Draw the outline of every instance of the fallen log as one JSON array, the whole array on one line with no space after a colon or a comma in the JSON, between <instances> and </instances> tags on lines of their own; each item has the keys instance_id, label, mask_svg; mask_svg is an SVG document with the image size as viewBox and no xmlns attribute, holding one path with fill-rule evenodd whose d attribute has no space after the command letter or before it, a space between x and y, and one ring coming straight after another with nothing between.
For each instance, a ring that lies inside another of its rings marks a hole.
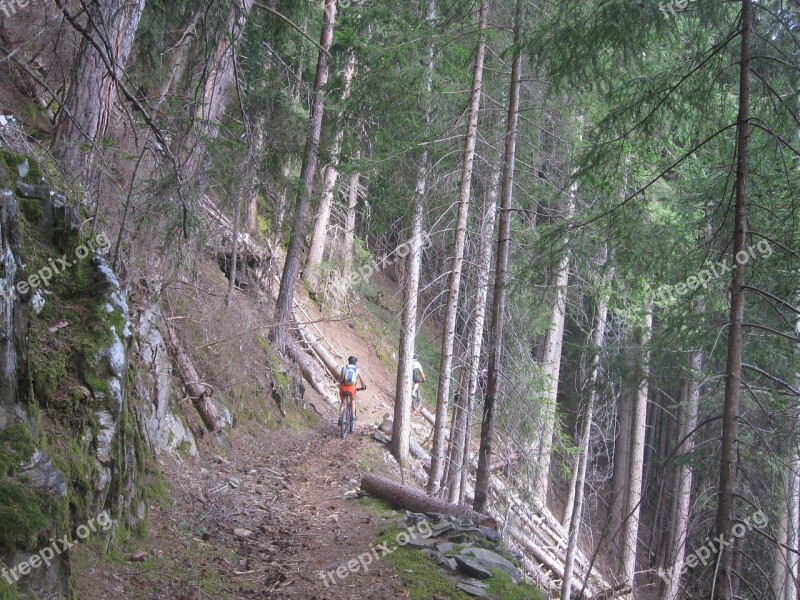
<instances>
[{"instance_id":1,"label":"fallen log","mask_svg":"<svg viewBox=\"0 0 800 600\"><path fill-rule=\"evenodd\" d=\"M298 365L305 378L312 386L331 406L335 406L339 404L339 399L331 390L329 385L324 378L318 371L308 356L300 346L290 336L285 341L285 346L289 355Z\"/></svg>"},{"instance_id":2,"label":"fallen log","mask_svg":"<svg viewBox=\"0 0 800 600\"><path fill-rule=\"evenodd\" d=\"M165 336L175 358L179 374L187 394L192 401L206 427L213 433L223 430L225 426L225 421L215 403L211 400L207 387L202 384L194 366L180 343L174 330L168 321L163 319Z\"/></svg>"},{"instance_id":3,"label":"fallen log","mask_svg":"<svg viewBox=\"0 0 800 600\"><path fill-rule=\"evenodd\" d=\"M600 592L593 596L592 595L592 600L611 600L619 596L623 596L632 592L631 587L627 583L623 583L609 589Z\"/></svg>"},{"instance_id":4,"label":"fallen log","mask_svg":"<svg viewBox=\"0 0 800 600\"><path fill-rule=\"evenodd\" d=\"M496 529L497 525L496 520L489 516L460 505L451 504L385 478L371 474L365 474L361 481L361 488L372 495L385 500L400 508L419 513L439 513L452 516L471 519L478 524Z\"/></svg>"},{"instance_id":5,"label":"fallen log","mask_svg":"<svg viewBox=\"0 0 800 600\"><path fill-rule=\"evenodd\" d=\"M318 341L314 336L303 327L297 326L303 340L311 349L325 366L333 377L338 381L341 376L342 365L339 364Z\"/></svg>"}]
</instances>

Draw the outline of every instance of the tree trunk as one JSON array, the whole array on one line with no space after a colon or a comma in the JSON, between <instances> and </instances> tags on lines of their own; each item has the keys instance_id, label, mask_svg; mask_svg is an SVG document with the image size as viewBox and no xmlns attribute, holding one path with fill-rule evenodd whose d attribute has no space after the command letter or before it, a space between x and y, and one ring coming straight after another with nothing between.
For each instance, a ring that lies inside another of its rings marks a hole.
<instances>
[{"instance_id":1,"label":"tree trunk","mask_svg":"<svg viewBox=\"0 0 800 600\"><path fill-rule=\"evenodd\" d=\"M373 496L386 500L395 506L415 513L439 513L460 518L472 519L475 523L496 529L496 521L491 517L466 507L448 503L442 500L428 496L411 488L396 483L388 479L368 473L363 475L361 482L361 488Z\"/></svg>"},{"instance_id":2,"label":"tree trunk","mask_svg":"<svg viewBox=\"0 0 800 600\"><path fill-rule=\"evenodd\" d=\"M503 175L501 193L501 205L497 246L493 303L489 336L490 344L489 348L488 377L484 401L479 452L473 506L476 511L486 510L491 479L491 464L497 400L499 395L499 377L502 360L503 337L508 277L508 261L510 248L513 187L519 114L521 59L520 46L524 5L524 0L517 0L515 18L513 57L506 128L506 135L503 159Z\"/></svg>"},{"instance_id":3,"label":"tree trunk","mask_svg":"<svg viewBox=\"0 0 800 600\"><path fill-rule=\"evenodd\" d=\"M70 88L62 114L57 137L60 145L60 156L68 171L78 174L81 179L87 177L91 170L94 149L90 149L86 157L82 156L86 141L94 144L106 135L117 93L115 80L123 75L146 0L96 0L88 6L87 13L86 35L82 38ZM64 12L68 10L66 2L60 1L59 5Z\"/></svg>"},{"instance_id":4,"label":"tree trunk","mask_svg":"<svg viewBox=\"0 0 800 600\"><path fill-rule=\"evenodd\" d=\"M307 139L301 171L301 185L298 193L291 235L284 264L274 319L273 340L282 351L292 306L294 288L300 267L301 251L307 228L308 215L318 157L324 107L324 91L328 78L328 52L332 44L336 9L336 0L325 0L325 8L320 40L321 51L319 51L313 92L310 110L310 130Z\"/></svg>"},{"instance_id":5,"label":"tree trunk","mask_svg":"<svg viewBox=\"0 0 800 600\"><path fill-rule=\"evenodd\" d=\"M188 3L186 7L174 41L168 50L169 54L165 71L166 77L159 88L158 93L153 96L150 103L155 111L159 111L167 96L175 90L178 83L183 78L189 58L189 54L195 34L195 30L198 22L203 13L202 8L193 3Z\"/></svg>"},{"instance_id":6,"label":"tree trunk","mask_svg":"<svg viewBox=\"0 0 800 600\"><path fill-rule=\"evenodd\" d=\"M627 485L629 478L629 474L631 443L633 403L630 390L624 388L619 395L617 410L617 418L618 430L614 445L612 485L610 513L606 531L606 535L617 539L622 526L625 508L627 504ZM630 355L626 360L628 371L633 368Z\"/></svg>"},{"instance_id":7,"label":"tree trunk","mask_svg":"<svg viewBox=\"0 0 800 600\"><path fill-rule=\"evenodd\" d=\"M165 319L164 324L164 334L173 352L181 379L187 394L191 399L205 425L212 433L224 429L225 422L216 405L207 393L207 389L202 383L191 361L185 352L172 326Z\"/></svg>"},{"instance_id":8,"label":"tree trunk","mask_svg":"<svg viewBox=\"0 0 800 600\"><path fill-rule=\"evenodd\" d=\"M234 200L235 205L234 212L232 232L231 253L231 260L229 270L229 281L225 301L226 308L230 305L230 301L235 285L237 274L237 268L239 248L239 232L241 216L242 198L246 191L246 184L249 180L247 164L243 165L244 172L242 174L242 185L237 189Z\"/></svg>"},{"instance_id":9,"label":"tree trunk","mask_svg":"<svg viewBox=\"0 0 800 600\"><path fill-rule=\"evenodd\" d=\"M401 319L401 336L398 357L395 396L393 430L391 452L403 467L406 463L408 458L411 423L411 404L413 360L417 327L418 298L422 248L422 230L429 163L429 152L427 144L422 150L413 203L412 230L403 291L404 301ZM433 103L432 90L434 63L434 43L432 37L428 46L425 87L426 98L425 119L427 126L431 124ZM432 36L436 15L436 0L429 0L426 22Z\"/></svg>"},{"instance_id":10,"label":"tree trunk","mask_svg":"<svg viewBox=\"0 0 800 600\"><path fill-rule=\"evenodd\" d=\"M345 286L349 286L352 271L353 259L353 247L355 235L356 211L360 189L361 173L354 173L350 176L347 191L347 207L345 219L345 224L343 256L343 268L341 280ZM361 158L358 152L356 153L355 159Z\"/></svg>"},{"instance_id":11,"label":"tree trunk","mask_svg":"<svg viewBox=\"0 0 800 600\"><path fill-rule=\"evenodd\" d=\"M732 542L732 528L735 515L734 497L737 478L738 429L742 359L742 346L745 294L745 261L735 260L732 276L724 406L723 413L720 473L716 522L716 533L723 541ZM748 152L749 136L749 96L750 44L752 19L751 12L751 0L742 0L740 79L737 145L737 167L733 245L734 257L745 249L747 229L749 156ZM712 594L712 600L729 600L736 585L737 574L733 570L733 552L730 544L722 548Z\"/></svg>"},{"instance_id":12,"label":"tree trunk","mask_svg":"<svg viewBox=\"0 0 800 600\"><path fill-rule=\"evenodd\" d=\"M194 112L194 122L191 129L183 139L180 154L182 161L182 175L185 183L191 185L198 175L205 156L208 139L214 136L214 126L220 119L227 103L227 89L231 83L234 75L234 63L235 53L243 35L248 17L255 0L235 0L231 8L226 27L222 33L213 56L210 60L203 88L203 94Z\"/></svg>"},{"instance_id":13,"label":"tree trunk","mask_svg":"<svg viewBox=\"0 0 800 600\"><path fill-rule=\"evenodd\" d=\"M678 600L681 580L680 574L683 570L688 532L691 503L691 495L693 472L689 464L681 462L675 474L673 509L670 521L670 541L667 553L671 571L666 576L665 584L662 588L661 600ZM702 370L702 352L696 350L689 353L689 377L686 382L685 403L681 403L678 427L677 443L683 442L678 457L690 455L694 448L694 439L693 432L697 424L700 390L699 378Z\"/></svg>"},{"instance_id":14,"label":"tree trunk","mask_svg":"<svg viewBox=\"0 0 800 600\"><path fill-rule=\"evenodd\" d=\"M623 543L622 569L624 581L634 588L634 579L637 551L640 514L642 495L642 479L645 435L648 398L648 384L650 355L649 342L652 331L652 309L649 305L645 308L644 323L639 334L640 355L636 372L638 386L633 409L633 416L627 501L624 515L625 519L622 537Z\"/></svg>"},{"instance_id":15,"label":"tree trunk","mask_svg":"<svg viewBox=\"0 0 800 600\"><path fill-rule=\"evenodd\" d=\"M312 290L318 291L318 270L323 258L331 212L334 199L334 192L338 176L338 169L342 144L345 132L343 120L343 107L337 117L337 126L330 152L330 163L324 168L321 199L316 214L311 242L304 272L304 278L310 285ZM348 55L343 76L343 87L341 95L342 106L350 96L351 84L356 69L356 55L352 50Z\"/></svg>"},{"instance_id":16,"label":"tree trunk","mask_svg":"<svg viewBox=\"0 0 800 600\"><path fill-rule=\"evenodd\" d=\"M468 455L467 437L468 415L473 411L474 399L478 390L478 379L480 371L480 362L485 325L486 303L488 294L492 255L492 248L501 170L499 163L493 175L487 195L485 210L481 225L478 267L477 295L475 301L475 314L469 340L466 360L468 381L467 389L462 391L460 402L455 405L454 423L450 445L449 470L447 481L448 500L452 503L458 503L460 496L465 450Z\"/></svg>"},{"instance_id":17,"label":"tree trunk","mask_svg":"<svg viewBox=\"0 0 800 600\"><path fill-rule=\"evenodd\" d=\"M533 488L541 506L547 506L547 498L552 449L552 442L557 420L557 399L566 313L567 289L569 279L570 257L569 248L565 247L564 253L558 265L553 285L556 295L546 339L542 366L546 383L546 390L543 402L543 423L536 451L536 471ZM573 184L568 195L565 219L569 221L573 216L577 184Z\"/></svg>"},{"instance_id":18,"label":"tree trunk","mask_svg":"<svg viewBox=\"0 0 800 600\"><path fill-rule=\"evenodd\" d=\"M593 353L588 379L589 395L584 408L582 429L574 488L569 495L575 498L572 502L568 502L564 522L569 532L561 591L561 600L569 600L572 592L572 576L577 549L582 517L586 471L589 460L590 444L594 409L599 395L598 384L600 369L600 353L604 345L608 309L604 298L600 294L604 294L613 277L610 267L604 276L604 286L596 301L594 321L594 329L591 334L589 347Z\"/></svg>"},{"instance_id":19,"label":"tree trunk","mask_svg":"<svg viewBox=\"0 0 800 600\"><path fill-rule=\"evenodd\" d=\"M427 486L429 493L438 493L443 470L445 438L444 433L449 402L450 381L463 260L467 222L471 192L472 175L475 152L485 53L485 33L487 22L489 0L481 0L479 16L479 37L476 50L468 122L465 143L462 174L454 246L448 283L448 297L445 311L437 396L436 417L432 447L432 463Z\"/></svg>"}]
</instances>

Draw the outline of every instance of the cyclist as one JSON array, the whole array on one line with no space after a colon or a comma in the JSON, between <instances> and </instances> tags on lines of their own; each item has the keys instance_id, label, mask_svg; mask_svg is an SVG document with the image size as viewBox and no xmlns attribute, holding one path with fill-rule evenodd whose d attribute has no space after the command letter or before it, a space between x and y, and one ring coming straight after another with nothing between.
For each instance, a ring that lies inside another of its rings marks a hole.
<instances>
[{"instance_id":1,"label":"cyclist","mask_svg":"<svg viewBox=\"0 0 800 600\"><path fill-rule=\"evenodd\" d=\"M348 359L348 364L341 369L339 389L340 393L340 404L338 425L341 426L345 407L345 394L350 394L351 412L351 422L355 424L356 418L355 399L357 390L366 390L366 386L357 366L357 358L351 355ZM355 387L357 383L361 384L360 388Z\"/></svg>"},{"instance_id":2,"label":"cyclist","mask_svg":"<svg viewBox=\"0 0 800 600\"><path fill-rule=\"evenodd\" d=\"M420 379L422 382L426 382L426 376L424 372L421 364L419 360L419 354L414 352L413 358L414 362L412 371L412 375L413 387L412 396L416 397L419 393L419 389Z\"/></svg>"}]
</instances>

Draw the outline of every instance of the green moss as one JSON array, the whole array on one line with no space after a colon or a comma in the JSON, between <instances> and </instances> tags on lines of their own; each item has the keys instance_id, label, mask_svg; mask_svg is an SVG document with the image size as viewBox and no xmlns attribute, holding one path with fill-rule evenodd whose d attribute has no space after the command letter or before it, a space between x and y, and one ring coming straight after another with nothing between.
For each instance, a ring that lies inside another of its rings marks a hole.
<instances>
[{"instance_id":1,"label":"green moss","mask_svg":"<svg viewBox=\"0 0 800 600\"><path fill-rule=\"evenodd\" d=\"M88 444L80 433L71 432L68 436L61 438L59 445L52 445L49 449L54 464L65 477L68 487L68 493L70 512L70 517L76 522L82 522L87 520L92 516L89 504L93 496L92 487L97 474L97 467Z\"/></svg>"},{"instance_id":2,"label":"green moss","mask_svg":"<svg viewBox=\"0 0 800 600\"><path fill-rule=\"evenodd\" d=\"M546 596L537 588L531 585L522 583L516 586L507 574L501 571L492 569L493 577L485 581L489 586L489 593L491 597L504 600L545 600Z\"/></svg>"},{"instance_id":3,"label":"green moss","mask_svg":"<svg viewBox=\"0 0 800 600\"><path fill-rule=\"evenodd\" d=\"M19 600L19 596L17 592L15 587L7 583L4 579L0 578L0 600Z\"/></svg>"},{"instance_id":4,"label":"green moss","mask_svg":"<svg viewBox=\"0 0 800 600\"><path fill-rule=\"evenodd\" d=\"M25 199L21 199L19 202L20 210L29 223L37 226L42 222L43 212L41 202L37 200Z\"/></svg>"},{"instance_id":5,"label":"green moss","mask_svg":"<svg viewBox=\"0 0 800 600\"><path fill-rule=\"evenodd\" d=\"M429 600L435 595L453 600L469 600L469 596L455 587L453 579L442 572L437 566L418 550L401 547L383 558L386 563L392 565L405 584L408 597L414 600Z\"/></svg>"},{"instance_id":6,"label":"green moss","mask_svg":"<svg viewBox=\"0 0 800 600\"><path fill-rule=\"evenodd\" d=\"M0 477L13 474L22 462L28 461L33 454L36 448L30 430L26 424L20 422L8 426L0 432Z\"/></svg>"},{"instance_id":7,"label":"green moss","mask_svg":"<svg viewBox=\"0 0 800 600\"><path fill-rule=\"evenodd\" d=\"M38 335L34 334L30 339L29 367L35 393L39 401L44 405L52 405L60 383L67 378L67 367L68 357L65 353L44 344Z\"/></svg>"},{"instance_id":8,"label":"green moss","mask_svg":"<svg viewBox=\"0 0 800 600\"><path fill-rule=\"evenodd\" d=\"M48 523L42 512L40 497L25 485L11 481L0 481L0 522L3 526L0 530L0 547L8 551L18 548L25 550L32 548L35 544L39 533Z\"/></svg>"}]
</instances>

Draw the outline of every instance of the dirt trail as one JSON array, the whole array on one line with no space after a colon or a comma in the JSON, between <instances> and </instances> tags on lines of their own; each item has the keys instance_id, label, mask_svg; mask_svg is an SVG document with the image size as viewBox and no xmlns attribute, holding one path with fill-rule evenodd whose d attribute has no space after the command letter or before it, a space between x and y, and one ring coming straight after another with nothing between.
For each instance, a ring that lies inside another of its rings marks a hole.
<instances>
[{"instance_id":1,"label":"dirt trail","mask_svg":"<svg viewBox=\"0 0 800 600\"><path fill-rule=\"evenodd\" d=\"M147 536L120 545L118 560L98 562L95 556L86 557L87 568L77 568L76 591L81 600L108 598L200 600L206 598L306 598L320 600L404 597L402 584L392 568L376 560L367 573L353 574L326 586L320 574L371 551L376 527L383 519L370 512L362 501L352 499L359 473L366 460L384 474L396 475L396 466L385 461L383 449L369 437L374 424L393 411L394 374L388 373L369 345L357 336L350 321L320 322L319 327L345 357L350 353L358 356L369 390L358 394L359 418L354 436L339 438L335 415L307 385L307 398L325 414L314 428L297 433L285 430L248 433L237 428L233 434L234 453L226 458L205 450L195 459L179 464L166 456L158 460L172 499L152 504ZM130 562L131 555L144 552L144 562Z\"/></svg>"}]
</instances>

